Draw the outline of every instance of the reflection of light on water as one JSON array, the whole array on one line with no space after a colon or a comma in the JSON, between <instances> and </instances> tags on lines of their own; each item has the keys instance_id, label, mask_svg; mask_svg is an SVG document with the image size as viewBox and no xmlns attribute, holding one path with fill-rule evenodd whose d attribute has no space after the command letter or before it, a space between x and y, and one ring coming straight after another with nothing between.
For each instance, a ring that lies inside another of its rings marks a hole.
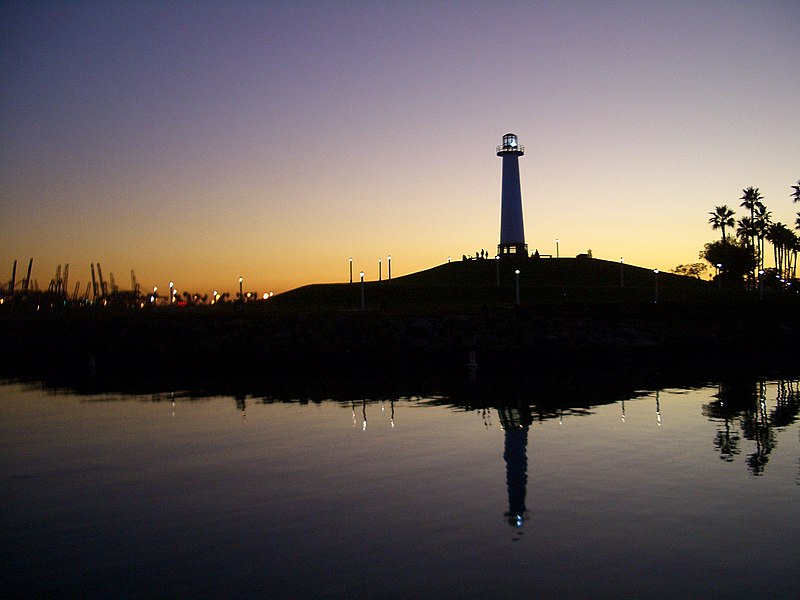
<instances>
[{"instance_id":1,"label":"reflection of light on water","mask_svg":"<svg viewBox=\"0 0 800 600\"><path fill-rule=\"evenodd\" d=\"M662 425L660 409L660 407L659 390L656 390L656 409L657 423L659 427Z\"/></svg>"}]
</instances>

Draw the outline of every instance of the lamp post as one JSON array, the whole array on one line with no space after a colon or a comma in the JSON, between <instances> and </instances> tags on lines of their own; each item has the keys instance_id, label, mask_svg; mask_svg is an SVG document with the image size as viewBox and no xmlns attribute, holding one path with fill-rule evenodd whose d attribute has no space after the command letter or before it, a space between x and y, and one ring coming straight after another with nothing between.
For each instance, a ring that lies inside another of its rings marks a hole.
<instances>
[{"instance_id":1,"label":"lamp post","mask_svg":"<svg viewBox=\"0 0 800 600\"><path fill-rule=\"evenodd\" d=\"M658 303L659 299L659 295L658 278L659 271L660 270L656 269L654 270L655 292L654 303Z\"/></svg>"},{"instance_id":2,"label":"lamp post","mask_svg":"<svg viewBox=\"0 0 800 600\"><path fill-rule=\"evenodd\" d=\"M174 282L170 280L169 285L170 295L170 299L169 301L171 305L174 301Z\"/></svg>"},{"instance_id":3,"label":"lamp post","mask_svg":"<svg viewBox=\"0 0 800 600\"><path fill-rule=\"evenodd\" d=\"M759 271L759 300L763 300L763 279L765 272L763 269Z\"/></svg>"},{"instance_id":4,"label":"lamp post","mask_svg":"<svg viewBox=\"0 0 800 600\"><path fill-rule=\"evenodd\" d=\"M624 281L624 262L623 257L620 257L620 286L623 287L625 286Z\"/></svg>"},{"instance_id":5,"label":"lamp post","mask_svg":"<svg viewBox=\"0 0 800 600\"><path fill-rule=\"evenodd\" d=\"M240 301L244 304L243 287L243 277L239 276L239 293Z\"/></svg>"},{"instance_id":6,"label":"lamp post","mask_svg":"<svg viewBox=\"0 0 800 600\"><path fill-rule=\"evenodd\" d=\"M361 306L361 310L364 310L365 306L364 284L364 271L360 271L360 276Z\"/></svg>"},{"instance_id":7,"label":"lamp post","mask_svg":"<svg viewBox=\"0 0 800 600\"><path fill-rule=\"evenodd\" d=\"M496 254L495 258L496 270L496 286L499 287L500 285L500 256Z\"/></svg>"},{"instance_id":8,"label":"lamp post","mask_svg":"<svg viewBox=\"0 0 800 600\"><path fill-rule=\"evenodd\" d=\"M349 281L351 285L353 281L353 261L352 257L353 256L349 257Z\"/></svg>"},{"instance_id":9,"label":"lamp post","mask_svg":"<svg viewBox=\"0 0 800 600\"><path fill-rule=\"evenodd\" d=\"M447 260L448 265L451 261L451 256L448 256L447 259Z\"/></svg>"},{"instance_id":10,"label":"lamp post","mask_svg":"<svg viewBox=\"0 0 800 600\"><path fill-rule=\"evenodd\" d=\"M388 264L388 281L391 281L391 255L389 255L387 256Z\"/></svg>"},{"instance_id":11,"label":"lamp post","mask_svg":"<svg viewBox=\"0 0 800 600\"><path fill-rule=\"evenodd\" d=\"M378 259L379 275L379 282L382 281L382 258L379 257Z\"/></svg>"},{"instance_id":12,"label":"lamp post","mask_svg":"<svg viewBox=\"0 0 800 600\"><path fill-rule=\"evenodd\" d=\"M723 266L720 262L716 264L717 271L718 289L721 290L722 288L722 270Z\"/></svg>"},{"instance_id":13,"label":"lamp post","mask_svg":"<svg viewBox=\"0 0 800 600\"><path fill-rule=\"evenodd\" d=\"M520 270L516 268L515 272L516 280L516 305L520 305L520 285L519 280Z\"/></svg>"},{"instance_id":14,"label":"lamp post","mask_svg":"<svg viewBox=\"0 0 800 600\"><path fill-rule=\"evenodd\" d=\"M558 238L555 240L556 244L556 257L558 258L560 257L559 252L559 242L560 240Z\"/></svg>"}]
</instances>

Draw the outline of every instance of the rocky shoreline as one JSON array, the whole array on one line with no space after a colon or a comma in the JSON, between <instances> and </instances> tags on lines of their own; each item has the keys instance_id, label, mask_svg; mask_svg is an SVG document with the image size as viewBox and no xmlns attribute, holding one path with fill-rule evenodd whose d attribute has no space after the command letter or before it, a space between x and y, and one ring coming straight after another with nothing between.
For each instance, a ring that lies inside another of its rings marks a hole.
<instances>
[{"instance_id":1,"label":"rocky shoreline","mask_svg":"<svg viewBox=\"0 0 800 600\"><path fill-rule=\"evenodd\" d=\"M218 380L336 376L348 378L389 376L394 373L462 375L471 363L483 373L516 373L522 376L556 370L567 372L590 368L645 365L688 367L699 362L722 367L759 361L768 364L796 364L800 322L795 304L761 306L757 304L708 305L704 304L657 305L620 305L487 309L457 314L392 314L376 311L343 311L323 313L283 314L247 310L213 311L145 311L117 314L90 312L0 314L0 355L4 377L77 378L89 377L123 381L158 382L164 379L188 385Z\"/></svg>"}]
</instances>

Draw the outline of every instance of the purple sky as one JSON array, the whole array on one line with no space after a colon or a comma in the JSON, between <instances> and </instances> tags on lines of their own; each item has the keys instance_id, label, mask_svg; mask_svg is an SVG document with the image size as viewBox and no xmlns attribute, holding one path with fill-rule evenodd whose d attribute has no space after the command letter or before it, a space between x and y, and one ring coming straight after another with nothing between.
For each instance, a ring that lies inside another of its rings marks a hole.
<instances>
[{"instance_id":1,"label":"purple sky","mask_svg":"<svg viewBox=\"0 0 800 600\"><path fill-rule=\"evenodd\" d=\"M35 259L34 277L46 285L58 264L70 263L72 282L89 278L89 263L99 261L125 288L132 268L144 287L175 281L179 289L233 291L241 274L248 289L280 291L309 282L345 280L349 255L370 280L377 276L377 259L391 253L396 276L485 248L494 253L498 241L501 161L493 151L507 130L517 133L527 152L520 162L527 242L532 249L551 254L559 237L562 257L592 249L594 256L668 270L679 263L695 262L703 244L718 237L707 224L708 212L723 203L737 209L744 186L759 187L775 220L795 223L789 188L800 178L800 5L796 2L658 2L311 3L297 2L7 2L2 5L0 92L0 282L9 279L12 261Z\"/></svg>"}]
</instances>

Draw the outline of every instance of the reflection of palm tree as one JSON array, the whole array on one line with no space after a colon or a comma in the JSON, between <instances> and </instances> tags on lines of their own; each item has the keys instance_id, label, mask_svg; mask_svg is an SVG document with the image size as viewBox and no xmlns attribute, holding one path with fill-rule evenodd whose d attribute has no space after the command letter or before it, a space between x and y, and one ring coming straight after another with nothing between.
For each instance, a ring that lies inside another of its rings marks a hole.
<instances>
[{"instance_id":1,"label":"reflection of palm tree","mask_svg":"<svg viewBox=\"0 0 800 600\"><path fill-rule=\"evenodd\" d=\"M718 430L715 439L714 444L720 454L720 458L726 462L732 462L735 456L740 454L739 445L740 437L737 432L731 430L731 420L726 416L724 430Z\"/></svg>"},{"instance_id":2,"label":"reflection of palm tree","mask_svg":"<svg viewBox=\"0 0 800 600\"><path fill-rule=\"evenodd\" d=\"M726 227L734 227L735 221L733 217L735 213L726 204L721 206L716 206L714 211L709 213L711 216L709 222L714 230L721 229L722 239L724 241L726 237Z\"/></svg>"}]
</instances>

